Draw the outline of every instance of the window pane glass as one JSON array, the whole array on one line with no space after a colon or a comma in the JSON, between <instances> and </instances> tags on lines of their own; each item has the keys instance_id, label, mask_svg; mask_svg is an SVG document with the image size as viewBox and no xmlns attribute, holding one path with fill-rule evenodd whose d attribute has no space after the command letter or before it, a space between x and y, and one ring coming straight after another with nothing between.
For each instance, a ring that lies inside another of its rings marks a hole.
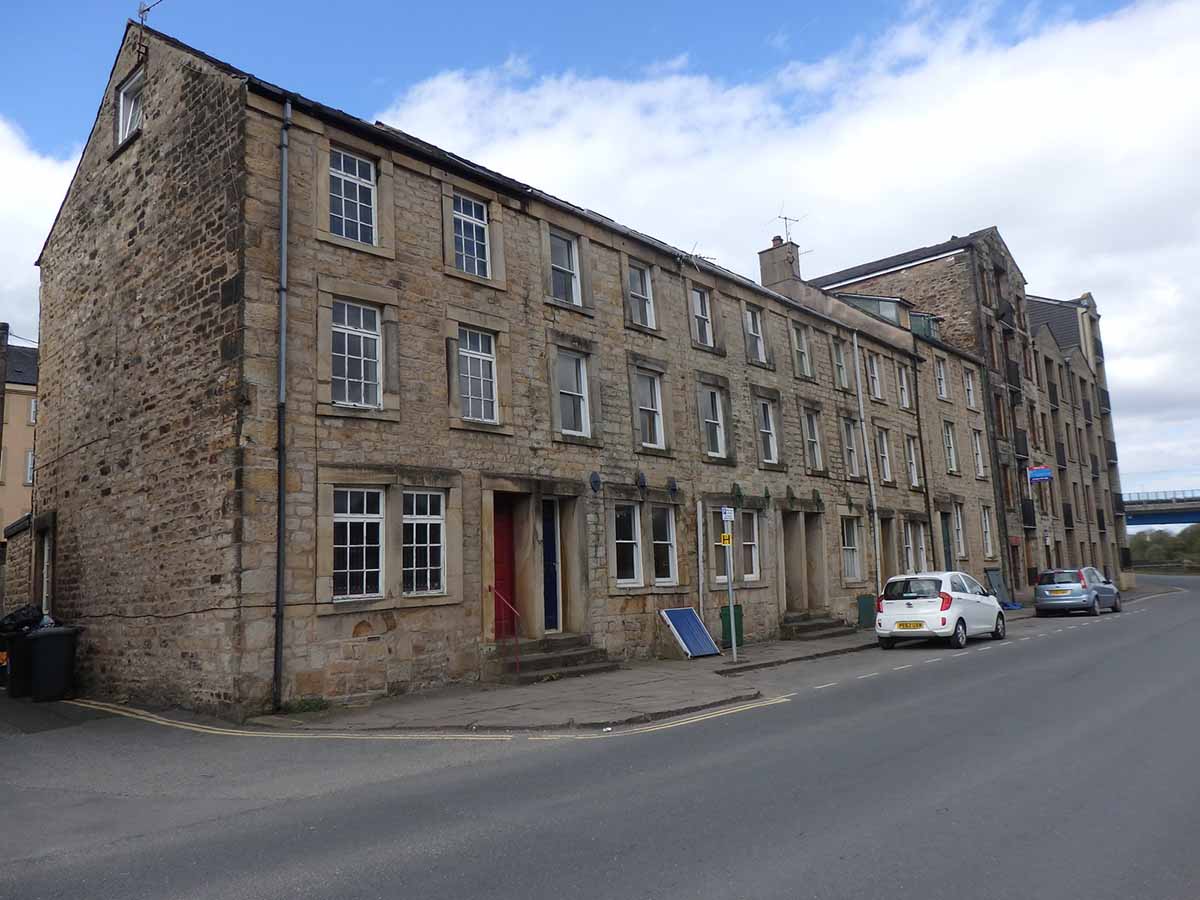
<instances>
[{"instance_id":1,"label":"window pane glass","mask_svg":"<svg viewBox=\"0 0 1200 900\"><path fill-rule=\"evenodd\" d=\"M616 507L615 514L615 533L617 541L632 541L634 537L634 506L621 505Z\"/></svg>"}]
</instances>

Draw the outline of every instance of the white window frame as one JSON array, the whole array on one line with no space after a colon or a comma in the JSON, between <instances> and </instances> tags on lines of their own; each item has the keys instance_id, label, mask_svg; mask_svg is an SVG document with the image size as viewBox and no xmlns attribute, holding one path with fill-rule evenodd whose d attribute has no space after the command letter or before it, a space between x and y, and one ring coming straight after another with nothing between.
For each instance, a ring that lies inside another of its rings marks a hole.
<instances>
[{"instance_id":1,"label":"white window frame","mask_svg":"<svg viewBox=\"0 0 1200 900\"><path fill-rule=\"evenodd\" d=\"M742 580L746 582L758 581L761 577L762 571L759 532L759 513L754 510L742 510L739 519L740 541L742 548L742 561L743 565ZM750 548L751 566L745 567L746 548ZM750 527L746 527L749 521Z\"/></svg>"},{"instance_id":2,"label":"white window frame","mask_svg":"<svg viewBox=\"0 0 1200 900\"><path fill-rule=\"evenodd\" d=\"M637 402L639 439L642 447L654 449L665 449L666 445L664 427L662 377L659 373L638 368L635 372L635 402ZM642 406L641 387L643 378L648 379L652 389L652 406ZM645 414L650 412L655 434L655 441L647 441L643 423Z\"/></svg>"},{"instance_id":3,"label":"white window frame","mask_svg":"<svg viewBox=\"0 0 1200 900\"><path fill-rule=\"evenodd\" d=\"M728 561L726 547L721 542L721 535L727 531L732 534L733 528L733 523L726 524L723 520L721 508L710 508L710 520L713 531L713 538L712 542L714 563L713 570L715 583L725 584L730 574L727 567L724 575L720 574L720 568L732 565L732 547L728 553Z\"/></svg>"},{"instance_id":4,"label":"white window frame","mask_svg":"<svg viewBox=\"0 0 1200 900\"><path fill-rule=\"evenodd\" d=\"M766 347L763 326L763 315L762 310L756 307L746 306L743 312L743 321L746 334L750 341L750 345L753 351L750 357L752 362L767 363Z\"/></svg>"},{"instance_id":5,"label":"white window frame","mask_svg":"<svg viewBox=\"0 0 1200 900\"><path fill-rule=\"evenodd\" d=\"M551 296L563 303L578 307L583 305L580 275L579 241L575 236L553 229L549 230L551 278ZM568 266L558 265L554 260L554 248L556 240L566 244ZM557 272L566 276L566 283L570 297L558 297L555 291L555 281L554 276Z\"/></svg>"},{"instance_id":6,"label":"white window frame","mask_svg":"<svg viewBox=\"0 0 1200 900\"><path fill-rule=\"evenodd\" d=\"M919 522L916 524L917 546L916 544L917 560L919 566L918 571L928 571L928 562L925 524Z\"/></svg>"},{"instance_id":7,"label":"white window frame","mask_svg":"<svg viewBox=\"0 0 1200 900\"><path fill-rule=\"evenodd\" d=\"M994 552L992 532L991 508L985 505L981 506L981 522L984 554L986 558L993 558L995 554Z\"/></svg>"},{"instance_id":8,"label":"white window frame","mask_svg":"<svg viewBox=\"0 0 1200 900\"><path fill-rule=\"evenodd\" d=\"M383 404L383 388L381 376L383 363L383 346L381 324L382 312L371 305L340 297L334 297L332 306L331 343L331 405L367 409L381 409ZM348 399L352 382L359 384L359 398L366 398L368 387L374 387L375 403L362 399L356 401ZM348 371L353 361L358 361L360 378L351 378ZM374 328L369 328L362 324L368 312L374 320ZM373 361L367 354L367 342L373 342L375 355ZM358 355L351 352L351 344L357 340L360 349ZM367 378L366 373L372 363L375 369L374 378ZM352 311L356 314L359 325L350 324L350 315ZM338 357L342 359L342 375L336 374ZM342 399L337 398L337 385L342 384ZM340 335L343 349L338 351L336 344ZM339 310L342 314L342 323L337 321Z\"/></svg>"},{"instance_id":9,"label":"white window frame","mask_svg":"<svg viewBox=\"0 0 1200 900\"><path fill-rule=\"evenodd\" d=\"M25 474L24 485L32 485L34 482L35 468L35 454L33 450L27 450L25 456Z\"/></svg>"},{"instance_id":10,"label":"white window frame","mask_svg":"<svg viewBox=\"0 0 1200 900\"><path fill-rule=\"evenodd\" d=\"M957 557L962 560L967 557L967 549L965 532L964 513L963 504L959 503L954 503L953 508L953 521L955 536L955 546Z\"/></svg>"},{"instance_id":11,"label":"white window frame","mask_svg":"<svg viewBox=\"0 0 1200 900\"><path fill-rule=\"evenodd\" d=\"M916 572L913 532L913 523L906 519L902 527L904 560L905 570L906 574L912 574Z\"/></svg>"},{"instance_id":12,"label":"white window frame","mask_svg":"<svg viewBox=\"0 0 1200 900\"><path fill-rule=\"evenodd\" d=\"M859 425L853 417L842 417L842 437L844 461L847 475L855 477L860 476L860 469L858 460L856 435Z\"/></svg>"},{"instance_id":13,"label":"white window frame","mask_svg":"<svg viewBox=\"0 0 1200 900\"><path fill-rule=\"evenodd\" d=\"M121 85L118 94L118 145L122 144L141 129L144 118L144 110L143 97L145 81L145 69L140 67Z\"/></svg>"},{"instance_id":14,"label":"white window frame","mask_svg":"<svg viewBox=\"0 0 1200 900\"><path fill-rule=\"evenodd\" d=\"M935 358L935 369L936 391L939 399L948 399L948 388L946 374L945 360L939 358Z\"/></svg>"},{"instance_id":15,"label":"white window frame","mask_svg":"<svg viewBox=\"0 0 1200 900\"><path fill-rule=\"evenodd\" d=\"M982 477L986 475L985 458L982 443L982 432L977 429L972 429L972 442L975 465L976 475Z\"/></svg>"},{"instance_id":16,"label":"white window frame","mask_svg":"<svg viewBox=\"0 0 1200 900\"><path fill-rule=\"evenodd\" d=\"M384 489L373 487L346 486L334 488L334 538L333 601L338 602L382 598L386 593L385 571L387 530L386 525L386 493ZM371 545L366 542L367 525L376 524L378 537L375 547L378 552L378 568L368 568L364 565L361 571L364 577L364 590L359 593L349 593L350 572L356 571L349 567L349 553L353 547L362 547L364 554ZM338 548L337 537L338 524L346 525L346 542L342 546L346 549L347 565L344 570L347 578L346 592L339 594L336 589ZM363 544L352 544L349 532L355 524L363 524ZM377 572L377 590L372 592L365 591L365 579L368 572ZM363 498L363 511L359 513L350 512L352 494L361 494ZM377 513L367 513L368 497L375 497ZM339 495L344 495L346 502L344 511L338 512Z\"/></svg>"},{"instance_id":17,"label":"white window frame","mask_svg":"<svg viewBox=\"0 0 1200 900\"><path fill-rule=\"evenodd\" d=\"M844 343L841 339L834 339L832 342L832 348L835 376L835 383L838 388L849 389L849 384L848 373L846 365Z\"/></svg>"},{"instance_id":18,"label":"white window frame","mask_svg":"<svg viewBox=\"0 0 1200 900\"><path fill-rule=\"evenodd\" d=\"M876 446L880 467L880 476L882 481L888 482L893 480L889 442L890 434L887 428L876 428Z\"/></svg>"},{"instance_id":19,"label":"white window frame","mask_svg":"<svg viewBox=\"0 0 1200 900\"><path fill-rule=\"evenodd\" d=\"M814 376L810 346L811 330L810 326L797 323L793 323L792 329L793 337L793 343L797 373L802 376L810 378Z\"/></svg>"},{"instance_id":20,"label":"white window frame","mask_svg":"<svg viewBox=\"0 0 1200 900\"><path fill-rule=\"evenodd\" d=\"M403 596L441 595L447 593L446 580L446 509L447 495L445 491L430 489L406 489L402 491L401 519L401 571L402 577L401 592ZM427 575L436 570L438 574L438 587L418 590L414 587L409 590L405 584L408 573L424 571ZM435 567L428 563L428 556L424 566L408 565L404 552L411 546L414 552L423 547L427 553L436 546L439 557L439 565ZM406 530L409 525L413 526L414 538L420 525L426 526L426 538L424 542L414 541L410 544L406 539ZM429 513L430 500L433 496L438 498L438 514ZM429 538L429 526L437 526L439 538L436 543ZM425 513L418 512L418 500L421 496L425 498ZM413 513L408 511L410 497L413 502Z\"/></svg>"},{"instance_id":21,"label":"white window frame","mask_svg":"<svg viewBox=\"0 0 1200 900\"><path fill-rule=\"evenodd\" d=\"M616 583L621 586L641 586L643 582L642 575L641 542L641 504L634 502L623 502L614 504L613 511L613 571L616 576ZM632 577L622 578L620 574L618 548L622 544L632 545L633 551L633 561L634 571ZM617 525L618 515L623 508L631 509L632 538L623 540L618 538Z\"/></svg>"},{"instance_id":22,"label":"white window frame","mask_svg":"<svg viewBox=\"0 0 1200 900\"><path fill-rule=\"evenodd\" d=\"M705 407L701 412L705 435L705 448L707 456L715 458L725 458L727 454L723 402L723 397L720 389L706 385L703 389L704 403ZM715 452L710 443L710 428L712 424L716 426L715 430L717 441L717 447Z\"/></svg>"},{"instance_id":23,"label":"white window frame","mask_svg":"<svg viewBox=\"0 0 1200 900\"><path fill-rule=\"evenodd\" d=\"M969 367L964 367L963 371L964 379L964 387L967 407L977 409L977 399L975 385L975 375L974 370Z\"/></svg>"},{"instance_id":24,"label":"white window frame","mask_svg":"<svg viewBox=\"0 0 1200 900\"><path fill-rule=\"evenodd\" d=\"M628 265L628 288L631 302L630 316L633 322L641 326L652 329L657 329L657 322L651 274L651 268L647 265L631 260ZM633 278L634 272L641 272L641 280L644 293L634 289ZM644 312L645 316L644 322L638 315L639 311Z\"/></svg>"},{"instance_id":25,"label":"white window frame","mask_svg":"<svg viewBox=\"0 0 1200 900\"><path fill-rule=\"evenodd\" d=\"M455 190L452 197L452 223L454 230L454 263L457 270L476 277L490 279L492 271L492 249L490 243L490 215L487 201ZM468 241L473 252L467 253ZM481 257L478 252L479 247L484 249Z\"/></svg>"},{"instance_id":26,"label":"white window frame","mask_svg":"<svg viewBox=\"0 0 1200 900\"><path fill-rule=\"evenodd\" d=\"M958 466L958 462L955 431L953 422L948 421L943 421L943 441L947 467L947 471L951 473L956 473L959 471Z\"/></svg>"},{"instance_id":27,"label":"white window frame","mask_svg":"<svg viewBox=\"0 0 1200 900\"><path fill-rule=\"evenodd\" d=\"M37 425L38 405L38 399L34 397L29 399L28 417L27 424L32 425Z\"/></svg>"},{"instance_id":28,"label":"white window frame","mask_svg":"<svg viewBox=\"0 0 1200 900\"><path fill-rule=\"evenodd\" d=\"M811 471L819 471L823 469L820 422L819 413L815 408L805 407L803 411L805 450L808 466Z\"/></svg>"},{"instance_id":29,"label":"white window frame","mask_svg":"<svg viewBox=\"0 0 1200 900\"><path fill-rule=\"evenodd\" d=\"M710 348L715 346L715 336L712 319L711 294L707 288L692 285L690 295L693 320L695 325L697 343Z\"/></svg>"},{"instance_id":30,"label":"white window frame","mask_svg":"<svg viewBox=\"0 0 1200 900\"><path fill-rule=\"evenodd\" d=\"M860 544L861 530L860 518L853 516L841 516L842 581L856 582L862 580L862 565Z\"/></svg>"},{"instance_id":31,"label":"white window frame","mask_svg":"<svg viewBox=\"0 0 1200 900\"><path fill-rule=\"evenodd\" d=\"M674 585L678 583L678 565L676 543L675 507L669 504L651 504L651 518L652 560L654 579L654 585L659 586ZM669 567L669 574L663 578L659 576L657 570L657 557L653 552L660 546L667 547ZM667 515L666 521L668 533L665 540L661 540L656 533L654 516L655 511L665 510Z\"/></svg>"},{"instance_id":32,"label":"white window frame","mask_svg":"<svg viewBox=\"0 0 1200 900\"><path fill-rule=\"evenodd\" d=\"M458 385L460 408L460 415L463 420L499 424L499 409L497 367L497 336L494 332L472 326L460 324L458 344ZM479 350L471 348L470 339L473 335L478 337ZM473 381L480 381L480 393L477 397L472 388ZM478 374L472 372L472 363L478 363ZM480 411L479 415L473 415L476 402ZM483 350L485 338L491 352ZM491 403L491 416L487 414L487 403ZM487 396L489 385L491 397Z\"/></svg>"},{"instance_id":33,"label":"white window frame","mask_svg":"<svg viewBox=\"0 0 1200 900\"><path fill-rule=\"evenodd\" d=\"M774 464L779 463L779 448L777 432L775 421L777 417L774 402L766 398L756 397L756 416L759 434L759 448L760 458L763 463Z\"/></svg>"},{"instance_id":34,"label":"white window frame","mask_svg":"<svg viewBox=\"0 0 1200 900\"><path fill-rule=\"evenodd\" d=\"M556 374L559 397L559 415L562 434L580 437L591 437L591 428L588 392L588 373L587 356L581 353L560 348L557 352L556 367L565 359L572 360L577 377L579 391L569 390L563 383L560 370ZM566 419L563 414L563 400L568 397L578 400L580 412L581 430L570 429L565 426Z\"/></svg>"},{"instance_id":35,"label":"white window frame","mask_svg":"<svg viewBox=\"0 0 1200 900\"><path fill-rule=\"evenodd\" d=\"M910 373L909 366L897 363L898 398L899 406L904 409L911 409L911 394L909 378Z\"/></svg>"},{"instance_id":36,"label":"white window frame","mask_svg":"<svg viewBox=\"0 0 1200 900\"><path fill-rule=\"evenodd\" d=\"M876 353L867 352L867 371L869 391L872 399L883 400L883 395L882 384L879 365L880 357Z\"/></svg>"},{"instance_id":37,"label":"white window frame","mask_svg":"<svg viewBox=\"0 0 1200 900\"><path fill-rule=\"evenodd\" d=\"M916 437L909 435L905 435L905 452L910 486L914 488L920 488L920 470L918 462L918 442Z\"/></svg>"},{"instance_id":38,"label":"white window frame","mask_svg":"<svg viewBox=\"0 0 1200 900\"><path fill-rule=\"evenodd\" d=\"M330 201L329 224L330 233L337 237L371 246L378 245L378 196L377 167L375 162L357 153L336 146L330 148L329 179L328 188ZM346 215L347 185L352 185L355 192L353 202L358 210L366 208L369 221L363 219L361 213L353 218ZM335 168L335 158L354 160L356 172L352 174L341 168ZM341 194L333 194L333 178L342 181ZM346 222L353 222L355 233L353 237L347 234ZM370 228L370 241L361 238L363 227ZM369 192L369 203L362 203L363 190ZM365 177L361 175L361 167L365 163L369 174ZM341 204L341 212L334 212L335 200ZM341 222L335 229L335 218Z\"/></svg>"}]
</instances>

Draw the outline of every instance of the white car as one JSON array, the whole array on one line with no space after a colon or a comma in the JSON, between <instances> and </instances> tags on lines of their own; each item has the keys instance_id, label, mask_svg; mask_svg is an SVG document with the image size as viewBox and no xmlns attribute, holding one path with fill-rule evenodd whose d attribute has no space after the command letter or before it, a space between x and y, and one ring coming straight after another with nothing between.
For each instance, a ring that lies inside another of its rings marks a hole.
<instances>
[{"instance_id":1,"label":"white car","mask_svg":"<svg viewBox=\"0 0 1200 900\"><path fill-rule=\"evenodd\" d=\"M997 640L1005 639L1006 629L1004 614L997 599L969 575L961 572L945 571L896 576L889 579L882 594L877 599L875 629L881 649L892 649L897 638L948 638L951 646L960 649L965 646L969 637L987 635Z\"/></svg>"}]
</instances>

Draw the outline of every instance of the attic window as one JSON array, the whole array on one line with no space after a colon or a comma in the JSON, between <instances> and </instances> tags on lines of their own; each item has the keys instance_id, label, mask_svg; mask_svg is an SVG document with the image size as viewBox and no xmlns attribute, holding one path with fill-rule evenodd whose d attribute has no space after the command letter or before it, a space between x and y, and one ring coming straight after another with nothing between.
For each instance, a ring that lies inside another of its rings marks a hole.
<instances>
[{"instance_id":1,"label":"attic window","mask_svg":"<svg viewBox=\"0 0 1200 900\"><path fill-rule=\"evenodd\" d=\"M140 130L143 117L142 92L144 84L144 70L140 68L119 87L118 98L118 144L123 143Z\"/></svg>"}]
</instances>

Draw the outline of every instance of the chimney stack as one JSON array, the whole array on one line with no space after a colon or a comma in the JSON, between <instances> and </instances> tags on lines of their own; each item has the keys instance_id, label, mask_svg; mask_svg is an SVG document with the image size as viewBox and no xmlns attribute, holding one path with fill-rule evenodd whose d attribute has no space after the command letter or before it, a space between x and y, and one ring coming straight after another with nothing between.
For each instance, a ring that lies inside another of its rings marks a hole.
<instances>
[{"instance_id":1,"label":"chimney stack","mask_svg":"<svg viewBox=\"0 0 1200 900\"><path fill-rule=\"evenodd\" d=\"M777 235L772 238L771 247L759 252L760 264L760 281L763 286L788 296L799 298L802 285L799 266L799 250L795 242L789 240L785 241L781 236Z\"/></svg>"}]
</instances>

